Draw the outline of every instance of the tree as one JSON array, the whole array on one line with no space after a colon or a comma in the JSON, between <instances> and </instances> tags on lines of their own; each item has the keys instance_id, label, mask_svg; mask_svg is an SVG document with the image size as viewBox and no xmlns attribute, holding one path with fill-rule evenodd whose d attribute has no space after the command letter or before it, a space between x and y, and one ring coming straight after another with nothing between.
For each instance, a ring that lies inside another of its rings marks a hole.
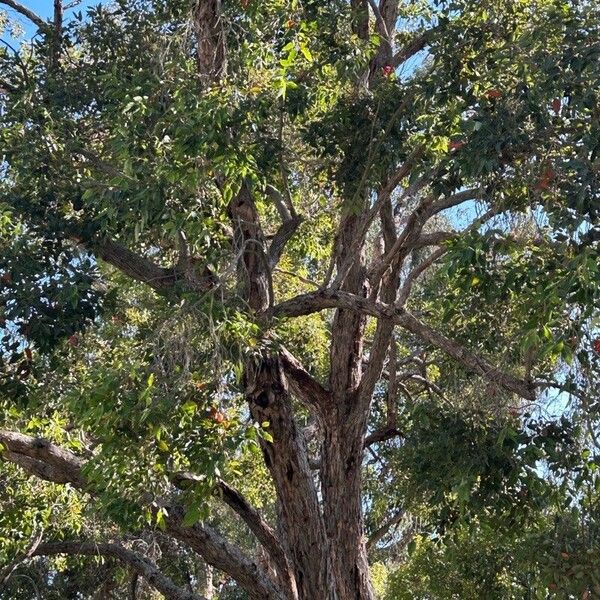
<instances>
[{"instance_id":1,"label":"tree","mask_svg":"<svg viewBox=\"0 0 600 600\"><path fill-rule=\"evenodd\" d=\"M232 578L249 599L373 599L368 557L408 508L420 506L443 529L457 520L457 511L505 507L525 516L541 478L535 469L551 463L559 440L577 455L595 439L598 355L592 344L598 304L600 9L591 3L561 0L423 2L198 0L122 0L65 18L60 0L48 22L14 0L0 0L39 28L33 41L0 54L3 254L0 264L4 316L1 442L5 461L53 485L43 490L63 506L79 503L77 526L51 527L24 555L105 555L117 560L168 598L200 598L202 594L131 546L128 536L157 527L165 538ZM568 424L586 422L565 441L558 426L537 437L523 428L530 405L547 402L549 389L571 395L577 410ZM216 531L213 494L236 514L261 546L261 553ZM263 513L247 499L249 493L264 505ZM594 579L577 587L589 595Z\"/></svg>"}]
</instances>

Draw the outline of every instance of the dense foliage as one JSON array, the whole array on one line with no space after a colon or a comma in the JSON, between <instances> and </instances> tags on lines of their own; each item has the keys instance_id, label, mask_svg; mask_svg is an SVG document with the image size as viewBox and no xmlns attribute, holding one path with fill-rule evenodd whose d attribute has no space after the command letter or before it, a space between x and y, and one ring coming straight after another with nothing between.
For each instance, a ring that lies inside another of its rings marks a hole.
<instances>
[{"instance_id":1,"label":"dense foliage","mask_svg":"<svg viewBox=\"0 0 600 600\"><path fill-rule=\"evenodd\" d=\"M600 595L600 6L583 0L368 0L120 0L75 9L55 0L53 18L47 21L13 0L0 0L4 43L0 49L0 450L0 598L258 598L296 600L596 598ZM14 27L23 18L38 28L30 40Z\"/></svg>"}]
</instances>

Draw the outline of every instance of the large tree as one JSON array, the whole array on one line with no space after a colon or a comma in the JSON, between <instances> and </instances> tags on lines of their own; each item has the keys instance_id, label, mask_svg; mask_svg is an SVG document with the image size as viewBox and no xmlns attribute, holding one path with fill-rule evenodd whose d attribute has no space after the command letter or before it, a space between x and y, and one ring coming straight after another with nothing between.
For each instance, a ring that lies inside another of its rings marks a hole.
<instances>
[{"instance_id":1,"label":"large tree","mask_svg":"<svg viewBox=\"0 0 600 600\"><path fill-rule=\"evenodd\" d=\"M120 0L65 17L61 0L54 0L54 19L45 20L15 0L0 1L38 28L33 39L0 50L2 180L0 184L2 244L0 296L3 302L2 445L8 481L20 470L51 483L46 499L72 513L87 512L86 525L48 526L43 540L22 524L25 557L100 554L121 562L170 599L200 597L129 543L128 533L158 527L163 537L227 575L253 600L372 600L369 556L414 503L443 530L467 504L482 515L506 509L514 519L536 503L543 470L561 461L556 473L574 468L567 459L596 435L598 344L592 348L599 284L600 10L594 3L575 0L472 0L444 1ZM564 410L568 392L581 411L567 425L522 428L524 414L555 391ZM261 551L215 530L214 494L249 528ZM33 499L13 490L2 503L29 506ZM585 493L574 491L570 501L585 508ZM264 505L262 513L245 495L251 493ZM595 580L586 580L576 590L589 591ZM250 476L265 490L251 489Z\"/></svg>"}]
</instances>

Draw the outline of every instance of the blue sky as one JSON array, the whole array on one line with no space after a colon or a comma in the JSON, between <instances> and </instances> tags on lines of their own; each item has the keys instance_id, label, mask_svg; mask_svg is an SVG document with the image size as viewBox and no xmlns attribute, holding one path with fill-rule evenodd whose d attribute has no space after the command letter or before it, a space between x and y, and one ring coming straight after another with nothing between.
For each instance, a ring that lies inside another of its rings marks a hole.
<instances>
[{"instance_id":1,"label":"blue sky","mask_svg":"<svg viewBox=\"0 0 600 600\"><path fill-rule=\"evenodd\" d=\"M41 17L51 19L53 12L53 0L18 0L21 4L34 12ZM0 9L5 10L13 20L19 23L24 28L24 39L30 38L35 32L37 28L23 16L7 6L0 4ZM101 0L80 0L77 5L72 7L65 11L66 18L75 11L84 11L89 6L100 4ZM75 3L72 0L63 0L64 6ZM11 40L10 35L4 34L3 38L10 42Z\"/></svg>"}]
</instances>

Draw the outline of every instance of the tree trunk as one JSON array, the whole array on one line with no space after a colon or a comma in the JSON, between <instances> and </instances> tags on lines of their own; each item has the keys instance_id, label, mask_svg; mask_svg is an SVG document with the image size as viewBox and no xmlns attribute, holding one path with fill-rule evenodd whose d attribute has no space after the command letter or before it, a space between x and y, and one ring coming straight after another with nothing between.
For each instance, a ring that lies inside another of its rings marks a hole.
<instances>
[{"instance_id":1,"label":"tree trunk","mask_svg":"<svg viewBox=\"0 0 600 600\"><path fill-rule=\"evenodd\" d=\"M339 600L345 599L360 600L372 600L374 596L370 581L364 534L361 501L361 470L363 447L363 423L354 420L352 415L343 410L337 410L325 427L322 455L321 475L325 526L331 549L332 570Z\"/></svg>"}]
</instances>

